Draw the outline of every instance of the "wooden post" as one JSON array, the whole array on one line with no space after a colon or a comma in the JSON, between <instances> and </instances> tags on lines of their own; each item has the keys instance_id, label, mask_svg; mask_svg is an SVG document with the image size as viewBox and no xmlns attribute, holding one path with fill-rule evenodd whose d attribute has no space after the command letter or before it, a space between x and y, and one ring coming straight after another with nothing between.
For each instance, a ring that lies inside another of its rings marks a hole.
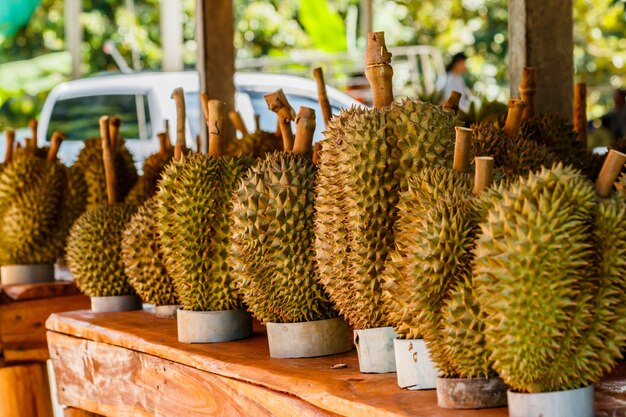
<instances>
[{"instance_id":1,"label":"wooden post","mask_svg":"<svg viewBox=\"0 0 626 417\"><path fill-rule=\"evenodd\" d=\"M198 46L197 69L200 76L200 91L206 91L212 99L216 99L225 103L225 108L229 111L235 109L235 87L234 83L235 63L233 5L233 0L196 0L196 14L197 30L196 39ZM234 128L229 124L225 124L223 138L230 141L234 136ZM205 128L200 129L205 134Z\"/></svg>"},{"instance_id":2,"label":"wooden post","mask_svg":"<svg viewBox=\"0 0 626 417\"><path fill-rule=\"evenodd\" d=\"M573 74L574 69L573 56L573 17L572 0L509 0L509 65L511 97L517 96L517 88L520 84L523 68L529 66L536 68L536 91L535 109L538 114L554 113L569 120L572 116Z\"/></svg>"},{"instance_id":3,"label":"wooden post","mask_svg":"<svg viewBox=\"0 0 626 417\"><path fill-rule=\"evenodd\" d=\"M0 416L7 417L53 417L51 398L46 366L45 362L32 364L12 366L4 367L0 368Z\"/></svg>"},{"instance_id":4,"label":"wooden post","mask_svg":"<svg viewBox=\"0 0 626 417\"><path fill-rule=\"evenodd\" d=\"M574 131L577 132L577 139L587 147L588 143L587 138L587 124L586 103L587 91L585 83L576 83L574 90Z\"/></svg>"},{"instance_id":5,"label":"wooden post","mask_svg":"<svg viewBox=\"0 0 626 417\"><path fill-rule=\"evenodd\" d=\"M83 36L82 35L82 26L80 21L80 17L82 10L82 0L64 0L64 6L65 14L64 18L65 28L65 42L66 48L70 53L72 61L71 74L71 79L75 79L80 78L81 74L82 52L81 45Z\"/></svg>"}]
</instances>

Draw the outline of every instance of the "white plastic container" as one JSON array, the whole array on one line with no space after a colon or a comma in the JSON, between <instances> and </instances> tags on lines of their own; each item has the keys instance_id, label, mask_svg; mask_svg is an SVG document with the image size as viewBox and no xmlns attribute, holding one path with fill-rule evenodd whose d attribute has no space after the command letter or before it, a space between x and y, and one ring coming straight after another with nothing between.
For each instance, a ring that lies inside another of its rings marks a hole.
<instances>
[{"instance_id":1,"label":"white plastic container","mask_svg":"<svg viewBox=\"0 0 626 417\"><path fill-rule=\"evenodd\" d=\"M438 370L430 358L429 351L423 339L394 339L394 346L397 375L397 382L399 387L411 390L415 390L436 389Z\"/></svg>"},{"instance_id":2,"label":"white plastic container","mask_svg":"<svg viewBox=\"0 0 626 417\"><path fill-rule=\"evenodd\" d=\"M162 306L155 306L155 316L158 318L176 318L177 316L177 311L180 307L180 305L164 305Z\"/></svg>"},{"instance_id":3,"label":"white plastic container","mask_svg":"<svg viewBox=\"0 0 626 417\"><path fill-rule=\"evenodd\" d=\"M541 393L517 393L509 390L507 394L508 400L509 417L594 417L595 413L594 408L594 390L592 385L585 387L571 390Z\"/></svg>"},{"instance_id":4,"label":"white plastic container","mask_svg":"<svg viewBox=\"0 0 626 417\"><path fill-rule=\"evenodd\" d=\"M267 323L267 332L270 356L274 358L299 358L325 356L346 352L352 349L352 342L349 335L349 328L343 319L338 318L307 322L293 323Z\"/></svg>"},{"instance_id":5,"label":"white plastic container","mask_svg":"<svg viewBox=\"0 0 626 417\"><path fill-rule=\"evenodd\" d=\"M91 310L96 313L117 312L140 310L143 308L142 302L139 296L135 295L128 295L124 296L91 297Z\"/></svg>"},{"instance_id":6,"label":"white plastic container","mask_svg":"<svg viewBox=\"0 0 626 417\"><path fill-rule=\"evenodd\" d=\"M235 310L215 311L192 311L179 308L177 314L178 340L183 343L213 343L231 341L245 338L252 335L252 319L249 313L239 309Z\"/></svg>"},{"instance_id":7,"label":"white plastic container","mask_svg":"<svg viewBox=\"0 0 626 417\"><path fill-rule=\"evenodd\" d=\"M396 362L395 362L393 342L397 335L392 327L381 327L369 329L359 330L354 330L354 344L357 350L360 372L365 373L387 373L396 372Z\"/></svg>"},{"instance_id":8,"label":"white plastic container","mask_svg":"<svg viewBox=\"0 0 626 417\"><path fill-rule=\"evenodd\" d=\"M34 264L32 265L4 265L0 267L1 285L9 285L54 282L55 278L54 264Z\"/></svg>"}]
</instances>

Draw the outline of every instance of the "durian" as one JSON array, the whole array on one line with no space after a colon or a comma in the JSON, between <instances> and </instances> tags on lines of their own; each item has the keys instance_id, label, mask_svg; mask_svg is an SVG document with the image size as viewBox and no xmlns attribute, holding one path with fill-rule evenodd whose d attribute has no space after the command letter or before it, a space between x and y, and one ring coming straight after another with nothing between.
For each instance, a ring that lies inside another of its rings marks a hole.
<instances>
[{"instance_id":1,"label":"durian","mask_svg":"<svg viewBox=\"0 0 626 417\"><path fill-rule=\"evenodd\" d=\"M287 323L310 321L332 318L336 316L322 286L317 282L317 274L314 267L313 228L315 167L310 158L313 134L315 129L315 111L302 106L296 118L296 136L294 148L272 154L252 167L240 183L234 198L231 257L238 287L250 312L262 323L274 322Z\"/></svg>"},{"instance_id":2,"label":"durian","mask_svg":"<svg viewBox=\"0 0 626 417\"><path fill-rule=\"evenodd\" d=\"M87 210L73 225L68 239L66 259L71 272L78 287L83 293L91 297L134 295L134 291L125 272L122 260L122 239L123 233L136 210L134 206L117 202L116 189L116 173L112 145L109 136L109 120L108 116L103 116L100 120L102 158L100 159L104 165L105 183L108 204Z\"/></svg>"},{"instance_id":3,"label":"durian","mask_svg":"<svg viewBox=\"0 0 626 417\"><path fill-rule=\"evenodd\" d=\"M21 155L5 165L0 175L0 261L1 265L24 264L53 264L63 252L68 232L77 215L76 205L80 206L80 202L68 189L68 170L55 159L63 137L56 131L51 139L52 146L46 159L37 158L35 148L31 149L32 153Z\"/></svg>"},{"instance_id":4,"label":"durian","mask_svg":"<svg viewBox=\"0 0 626 417\"><path fill-rule=\"evenodd\" d=\"M475 249L474 281L477 299L483 312L487 347L492 353L494 369L513 390L523 392L544 392L578 388L594 382L615 364L626 339L626 307L621 299L626 286L626 234L625 230L626 208L623 195L609 196L615 177L626 159L622 154L617 163L611 164L611 154L595 186L579 171L559 164L531 174L508 187L500 200L489 209ZM598 196L608 198L599 201Z\"/></svg>"},{"instance_id":5,"label":"durian","mask_svg":"<svg viewBox=\"0 0 626 417\"><path fill-rule=\"evenodd\" d=\"M169 138L165 132L157 133L160 145L160 151L150 156L144 161L143 170L143 175L139 177L137 181L126 196L125 203L139 206L151 198L157 192L157 184L163 171L173 157L174 151L173 147L170 145Z\"/></svg>"},{"instance_id":6,"label":"durian","mask_svg":"<svg viewBox=\"0 0 626 417\"><path fill-rule=\"evenodd\" d=\"M168 274L163 262L158 240L156 226L156 217L157 204L154 199L150 199L133 215L123 235L122 244L122 258L130 284L143 301L157 306L178 305L179 303L175 293L173 282Z\"/></svg>"},{"instance_id":7,"label":"durian","mask_svg":"<svg viewBox=\"0 0 626 417\"><path fill-rule=\"evenodd\" d=\"M392 69L390 65L391 55L384 46L384 33L370 33L368 39L368 52L366 56L366 74L372 85L375 106L372 110L356 107L343 111L329 122L319 156L319 167L316 188L315 250L320 279L332 301L353 327L359 329L389 326L381 301L383 267L394 241L393 229L397 211L396 204L401 190L407 190L407 176L429 166L447 166L452 159L454 144L454 113L431 104L412 100L394 102L391 90Z\"/></svg>"},{"instance_id":8,"label":"durian","mask_svg":"<svg viewBox=\"0 0 626 417\"><path fill-rule=\"evenodd\" d=\"M84 147L80 152L75 163L75 165L81 169L88 187L88 200L87 209L91 209L107 204L107 191L105 187L105 176L102 156L103 154L102 143L99 138L84 140ZM123 139L119 138L119 119L111 116L109 130L110 128L111 147L113 154L116 179L116 198L122 202L137 180L138 176L137 171L132 156L126 147Z\"/></svg>"},{"instance_id":9,"label":"durian","mask_svg":"<svg viewBox=\"0 0 626 417\"><path fill-rule=\"evenodd\" d=\"M184 156L181 149L185 141L184 129L178 130L174 161L164 171L156 196L157 204L157 230L164 262L168 273L173 280L178 298L184 309L199 311L217 311L240 308L241 302L228 261L228 251L230 239L232 197L239 181L251 164L249 158L223 156L223 140L221 136L223 121L223 103L213 100L207 103L210 111L204 106L205 113L209 113L209 155L196 154ZM173 95L177 103L179 127L184 126L184 99L182 89L176 89Z\"/></svg>"},{"instance_id":10,"label":"durian","mask_svg":"<svg viewBox=\"0 0 626 417\"><path fill-rule=\"evenodd\" d=\"M232 110L229 114L229 118L235 127L242 135L241 139L236 139L227 141L225 151L227 155L238 156L249 156L255 158L262 158L275 151L283 150L283 145L280 137L273 132L268 132L261 130L259 122L259 116L255 114L256 128L254 132L249 132L245 126L240 114Z\"/></svg>"},{"instance_id":11,"label":"durian","mask_svg":"<svg viewBox=\"0 0 626 417\"><path fill-rule=\"evenodd\" d=\"M35 156L42 159L47 159L49 152L50 147L45 147L39 148L38 145L38 134L37 136L38 123L36 119L31 119L28 125L31 132L31 136L25 139L25 143L24 147L18 147L15 149L14 156L16 160L26 155Z\"/></svg>"}]
</instances>

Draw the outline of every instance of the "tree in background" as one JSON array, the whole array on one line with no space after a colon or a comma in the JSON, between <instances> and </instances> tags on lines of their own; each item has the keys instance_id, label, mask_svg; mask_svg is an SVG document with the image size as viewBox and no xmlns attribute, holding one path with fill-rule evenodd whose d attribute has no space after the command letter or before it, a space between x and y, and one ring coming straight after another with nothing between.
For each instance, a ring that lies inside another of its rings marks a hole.
<instances>
[{"instance_id":1,"label":"tree in background","mask_svg":"<svg viewBox=\"0 0 626 417\"><path fill-rule=\"evenodd\" d=\"M474 76L471 81L476 92L490 99L497 98L503 100L507 97L507 18L507 0L375 0L374 30L385 30L389 45L431 44L448 56L463 49L469 56L468 65ZM241 59L263 56L284 56L294 49L314 49L327 52L346 51L351 41L346 33L359 33L345 24L359 25L354 16L360 0L235 0L236 45ZM12 125L21 126L39 111L48 90L69 76L69 59L64 50L63 2L56 0L42 0L29 22L14 35L0 38L0 128L10 120ZM83 0L82 22L84 29L83 54L83 71L85 75L117 69L112 59L101 51L106 40L112 40L129 63L134 49L144 70L158 70L161 62L159 18L159 0ZM626 85L624 66L626 62L626 0L574 0L575 38L575 58L577 79L597 88L590 88L590 116L597 118L610 98L609 89ZM184 16L184 64L191 69L195 61L194 0L183 0ZM41 57L7 69L2 63Z\"/></svg>"}]
</instances>

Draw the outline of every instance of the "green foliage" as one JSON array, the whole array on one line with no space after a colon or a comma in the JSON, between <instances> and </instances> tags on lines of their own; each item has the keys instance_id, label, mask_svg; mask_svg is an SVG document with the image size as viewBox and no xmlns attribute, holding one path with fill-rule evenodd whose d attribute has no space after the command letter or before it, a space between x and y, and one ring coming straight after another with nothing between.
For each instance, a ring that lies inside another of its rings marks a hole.
<instances>
[{"instance_id":1,"label":"green foliage","mask_svg":"<svg viewBox=\"0 0 626 417\"><path fill-rule=\"evenodd\" d=\"M316 48L328 52L338 52L346 50L346 35L345 24L341 16L337 13L329 8L329 0L300 0L299 18L300 22L312 40Z\"/></svg>"}]
</instances>

